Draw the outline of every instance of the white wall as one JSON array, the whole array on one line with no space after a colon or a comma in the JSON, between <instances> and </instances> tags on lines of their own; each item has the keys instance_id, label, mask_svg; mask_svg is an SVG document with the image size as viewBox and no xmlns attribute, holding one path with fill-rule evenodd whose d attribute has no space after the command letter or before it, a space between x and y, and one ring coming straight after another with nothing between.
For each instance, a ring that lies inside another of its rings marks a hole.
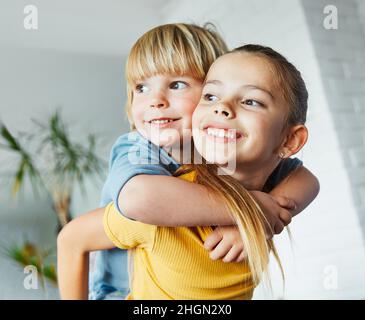
<instances>
[{"instance_id":1,"label":"white wall","mask_svg":"<svg viewBox=\"0 0 365 320\"><path fill-rule=\"evenodd\" d=\"M2 121L7 124L10 130L26 130L31 128L31 118L45 120L59 107L67 122L73 126L73 138L77 141L82 141L86 133L93 132L102 133L106 146L99 149L103 158L107 158L111 144L120 133L129 129L123 113L124 87L122 81L124 57L106 57L93 55L60 53L49 51L30 49L25 50L2 48L0 63L0 86L3 90L0 96L0 115ZM1 185L1 201L0 218L2 227L1 240L14 241L19 239L20 235L26 231L30 240L37 241L39 232L46 233L45 229L49 227L49 221L54 215L50 206L42 206L40 210L35 210L36 204L29 199L33 198L31 194L24 195L24 201L30 200L27 207L19 201L13 205L8 192L9 186L2 180ZM8 274L8 264L0 263L0 287L8 287L8 291L0 290L4 297L22 298L28 297L28 293L24 291L25 297L20 293L16 285L22 277L14 278ZM74 197L73 208L74 212L84 212L89 209L97 207L100 196L100 184L88 188L88 201L84 201L80 196ZM4 163L6 158L0 157L2 165L2 171L8 168L14 168L12 163ZM48 232L48 243L54 245L55 229L53 234ZM10 213L5 204L16 206ZM33 220L38 220L38 227L34 229L34 225ZM42 223L43 228L39 227Z\"/></svg>"},{"instance_id":2,"label":"white wall","mask_svg":"<svg viewBox=\"0 0 365 320\"><path fill-rule=\"evenodd\" d=\"M355 1L357 5L357 10L356 10L358 15L359 15L360 22L362 25L363 30L363 34L365 34L365 2L361 0L355 0Z\"/></svg>"},{"instance_id":3,"label":"white wall","mask_svg":"<svg viewBox=\"0 0 365 320\"><path fill-rule=\"evenodd\" d=\"M184 2L171 1L164 11L168 21L181 21L202 23L208 21L214 22L231 48L247 43L258 43L270 46L282 53L301 70L310 94L308 117L310 140L299 156L308 168L316 174L321 184L321 191L319 196L311 206L294 219L290 227L294 238L293 252L286 234L278 236L276 240L286 276L286 292L282 295L280 274L273 262L272 266L273 272L274 298L296 299L365 298L365 271L363 267L365 261L364 246L358 216L351 192L349 179L336 133L337 128L332 118L319 67L315 49L312 44L311 33L300 1L284 0L274 1L232 0L228 1L210 0L201 0L197 11L197 1L185 0ZM337 272L338 288L334 290L327 290L332 275ZM271 297L261 286L255 293L255 299ZM320 17L324 7L314 1L303 1L318 11ZM333 73L338 70L336 62L332 68L328 67Z\"/></svg>"},{"instance_id":4,"label":"white wall","mask_svg":"<svg viewBox=\"0 0 365 320\"><path fill-rule=\"evenodd\" d=\"M167 0L155 0L151 1L141 0L126 1L114 0L106 0L102 2L98 0L65 0L61 1L55 0L2 0L0 14L1 27L0 32L0 43L13 47L31 47L39 49L50 49L63 52L77 52L89 54L123 55L127 53L129 47L133 44L137 37L156 24L161 20L161 14L158 7ZM25 30L23 26L23 20L26 15L23 13L25 6L30 5L37 7L38 17L38 29L34 31Z\"/></svg>"},{"instance_id":5,"label":"white wall","mask_svg":"<svg viewBox=\"0 0 365 320\"><path fill-rule=\"evenodd\" d=\"M59 107L66 122L71 125L73 138L77 141L82 141L86 134L92 132L101 134L105 145L99 149L100 155L107 159L112 144L119 135L126 132L129 128L124 112L125 91L124 72L125 58L132 43L139 37L141 33L155 25L159 15L146 1L138 0L127 6L123 2L112 0L102 4L98 1L54 1L37 0L30 3L37 5L39 16L39 31L25 31L23 27L23 7L30 2L20 0L2 0L0 12L0 104L0 119L13 131L31 129L31 118L45 120ZM47 199L34 200L28 189L17 202L10 198L8 181L1 175L0 180L0 247L21 242L24 238L47 247L55 247L56 225L55 216ZM23 286L23 270L0 253L0 299L34 299L55 298L59 295L56 289L50 286L48 296L41 290L25 290ZM72 204L73 214L79 214L98 206L102 181L98 184L89 183L87 188L88 198L82 198L78 191L74 196ZM0 150L0 172L13 167L4 151ZM139 24L137 17L144 22Z\"/></svg>"},{"instance_id":6,"label":"white wall","mask_svg":"<svg viewBox=\"0 0 365 320\"><path fill-rule=\"evenodd\" d=\"M365 137L364 133L365 113L365 35L361 22L359 9L356 1L332 1L331 4L336 6L338 13L338 30L328 30L323 27L323 7L328 4L325 0L310 3L302 0L304 8L323 83L324 90L327 99L335 133L338 140L338 146L343 163L340 173L345 172L347 176L346 191L351 194L351 199L356 213L353 218L353 222L360 232L350 227L348 213L345 206L343 209L346 215L337 217L342 220L342 229L348 229L345 233L339 228L342 238L346 238L346 243L341 239L344 255L337 249L333 254L347 261L339 264L339 271L344 279L342 285L347 287L348 294L356 297L358 293L364 296L363 289L364 285L361 267L365 226ZM337 170L331 166L332 172L337 174ZM336 190L338 184L334 184L336 188L332 187L332 190ZM338 191L339 199L343 196ZM359 233L363 235L361 242ZM342 210L338 208L336 212Z\"/></svg>"}]
</instances>

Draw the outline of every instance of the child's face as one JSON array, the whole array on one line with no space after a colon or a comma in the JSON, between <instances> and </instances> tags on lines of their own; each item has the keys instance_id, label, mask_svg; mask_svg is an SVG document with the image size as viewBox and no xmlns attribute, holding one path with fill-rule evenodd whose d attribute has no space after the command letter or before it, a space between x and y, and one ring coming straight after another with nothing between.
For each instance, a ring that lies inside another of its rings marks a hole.
<instances>
[{"instance_id":1,"label":"child's face","mask_svg":"<svg viewBox=\"0 0 365 320\"><path fill-rule=\"evenodd\" d=\"M208 161L222 165L236 161L236 165L245 165L245 168L259 168L277 158L277 150L283 139L283 127L288 108L275 84L272 73L272 69L268 62L261 58L248 53L230 53L219 58L211 67L208 73L202 93L202 97L193 115L193 132L195 145L200 154Z\"/></svg>"},{"instance_id":2,"label":"child's face","mask_svg":"<svg viewBox=\"0 0 365 320\"><path fill-rule=\"evenodd\" d=\"M169 146L183 143L191 140L191 128L192 114L198 103L201 96L202 82L188 76L157 75L145 79L135 85L133 92L133 101L131 110L136 128L143 136L157 145L162 146Z\"/></svg>"}]
</instances>

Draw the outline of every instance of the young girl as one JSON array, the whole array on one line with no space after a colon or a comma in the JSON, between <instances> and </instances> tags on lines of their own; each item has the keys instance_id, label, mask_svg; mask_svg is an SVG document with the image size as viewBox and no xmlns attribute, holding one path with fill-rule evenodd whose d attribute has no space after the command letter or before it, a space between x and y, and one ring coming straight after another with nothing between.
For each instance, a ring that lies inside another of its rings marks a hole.
<instances>
[{"instance_id":1,"label":"young girl","mask_svg":"<svg viewBox=\"0 0 365 320\"><path fill-rule=\"evenodd\" d=\"M130 190L133 190L133 180L137 181L136 178L146 178L146 187L151 182L150 177L161 179L166 178L170 181L166 181L167 185L154 185L153 187L156 191L156 188L166 187L171 184L166 193L162 193L158 192L154 193L158 201L154 201L152 205L154 206L153 211L156 207L160 201L159 207L161 211L167 212L169 215L166 220L166 214L163 218L165 224L178 225L184 224L189 225L200 224L204 225L215 224L232 224L234 220L230 215L223 201L217 197L217 199L211 198L207 188L203 188L203 186L191 184L179 179L169 177L153 176L139 175L129 179L125 186L122 186L122 191L118 194L120 189L116 192L118 195L116 200L122 200L119 204L120 207L127 206L127 208L121 208L125 214L132 212L133 213L132 207L129 207L127 198L121 196L122 192L128 191L127 192L135 197L138 196L138 203L147 204L143 189L146 190L145 186L141 189L142 195L135 194ZM134 103L132 110L136 112L134 116L137 119L136 124L137 129L139 129L137 123L141 126L139 132L143 133L146 126L151 125L158 124L158 128L163 127L160 119L157 123L151 123L154 117L142 117L145 115L152 115L152 111L145 112L141 109L155 110L154 112L163 112L167 119L176 119L172 125L177 126L177 128L182 128L183 121L179 121L185 119L185 124L188 118L184 116L195 108L194 103L194 99L192 99L195 95L196 91L192 90L201 83L194 82L195 78L183 79L185 77L177 76L167 76L166 74L162 76L156 73L156 76L144 77L148 80L147 83L140 83L134 87L134 92L133 102ZM83 221L89 221L87 230L84 228L82 229L88 232L88 237L93 234L93 227L96 227L100 222L100 212L97 211L93 214L91 213L74 221L64 230L60 236L60 240L59 242L60 246L59 250L63 252L62 248L66 249L69 237L71 240L73 231L73 230L77 230L78 223L87 223ZM78 244L73 243L72 247L77 259L73 260L75 263L74 267L77 269L77 265L85 266L87 258L85 259L83 254L81 254L82 259L78 254L81 252L87 251L91 248L91 250L101 249L105 248L106 243L100 243L95 247L91 246L87 246L82 242L83 236L79 229L76 234L80 237ZM174 109L178 104L171 104L165 103L177 98L186 99L183 105L188 101L192 107L193 108L185 110L184 108L178 109ZM232 241L230 241L231 247L227 247L227 241L223 241L224 239L219 243L224 245L223 250L220 247L220 251L226 250L230 260L237 258L232 256L237 253L237 249L232 246ZM169 194L181 181L183 189L175 194L174 202L172 207L175 212L171 211L170 212L172 202L170 200L169 196L164 196L165 194ZM62 271L63 267L73 267L71 266L67 266L67 259L59 259L60 284L61 294L63 290L61 287L67 287L67 284L62 284ZM166 83L169 84L167 92L168 91L170 95L168 99L159 97L155 97L151 98L151 95L155 95L157 91L161 94L166 86ZM70 282L74 285L78 283L85 287L85 277L69 277ZM308 202L306 199L297 197L298 192L291 195L301 204L297 210L301 210ZM297 173L304 169L302 168L295 172L296 179L291 179L290 183L294 186L293 181L297 181L307 174L305 171L300 174ZM149 95L148 101L155 99L153 103L149 104L142 103L143 96L137 98L137 94L145 95L143 94ZM181 200L180 195L182 195L185 194L185 199L189 198L190 201L185 201L181 206L176 206L176 200ZM133 225L138 225L147 226L126 219L121 216L120 217L123 221L127 221ZM177 74L189 74L186 69L173 71ZM190 211L184 211L190 206L192 207L190 212L194 213L192 214L186 214ZM182 65L176 60L172 62L176 66ZM132 242L137 245L138 239L134 239ZM221 240L214 239L210 243L218 242ZM63 295L66 297L80 297L80 295L72 296ZM209 282L201 285L203 289ZM151 232L147 230L146 235L151 235ZM153 216L147 214L146 219ZM145 134L148 134L149 130L145 130ZM195 202L195 207L193 204L194 200L200 200ZM72 271L69 275L76 275ZM140 102L140 107L133 108L134 106L138 106ZM192 70L197 70L194 68L188 67ZM148 212L148 206L146 211L146 207L144 211ZM139 180L136 185L138 186L140 182ZM287 187L285 183L284 185L285 189ZM108 243L109 247L111 245L109 241ZM94 238L93 235L89 240ZM147 72L144 68L143 72ZM156 91L156 87L160 89ZM180 214L184 212L184 216ZM156 220L160 217L156 216ZM178 91L183 91L183 94ZM305 196L308 197L308 192ZM169 72L173 74L172 70ZM174 215L177 211L179 213ZM76 282L72 283L74 279ZM314 198L311 194L310 197ZM219 231L222 232L223 228ZM148 171L143 173L149 173ZM138 192L140 188L137 188ZM146 199L152 199L150 197ZM95 239L97 238L95 233ZM186 95L187 93L191 95ZM173 215L170 213L173 212ZM117 201L115 201L116 205ZM242 251L242 249L238 251Z\"/></svg>"}]
</instances>

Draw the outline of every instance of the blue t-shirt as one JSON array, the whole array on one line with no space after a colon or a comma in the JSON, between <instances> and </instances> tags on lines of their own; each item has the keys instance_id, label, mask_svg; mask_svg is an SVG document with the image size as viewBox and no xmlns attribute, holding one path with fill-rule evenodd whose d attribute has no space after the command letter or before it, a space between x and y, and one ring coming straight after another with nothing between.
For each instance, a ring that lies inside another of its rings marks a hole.
<instances>
[{"instance_id":1,"label":"blue t-shirt","mask_svg":"<svg viewBox=\"0 0 365 320\"><path fill-rule=\"evenodd\" d=\"M118 196L120 191L123 187L133 176L141 174L160 175L172 175L180 166L164 149L153 144L142 136L137 131L133 131L119 137L113 146L110 156L108 176L104 184L101 197L100 206L103 207L113 201L120 212L122 213L118 205ZM95 265L91 272L89 284L90 292L90 299L98 300L103 298L108 294L115 291L119 291L122 295L126 296L129 289L127 251L116 248L115 249L99 251L95 253Z\"/></svg>"},{"instance_id":2,"label":"blue t-shirt","mask_svg":"<svg viewBox=\"0 0 365 320\"><path fill-rule=\"evenodd\" d=\"M103 188L100 206L104 206L113 201L119 211L123 214L118 206L118 198L120 191L123 187L132 177L140 174L163 175L170 176L179 168L180 164L170 157L164 149L153 144L142 136L136 130L119 137L112 148L109 164L109 173ZM107 294L115 292L119 292L121 298L126 296L129 291L127 250L116 248L109 250L105 250L96 252L95 268L91 273L89 286L90 290L90 298L95 300L104 299ZM295 169L303 164L298 158L289 158L282 161L270 176L267 181L264 188L267 193L269 191L277 185Z\"/></svg>"}]
</instances>

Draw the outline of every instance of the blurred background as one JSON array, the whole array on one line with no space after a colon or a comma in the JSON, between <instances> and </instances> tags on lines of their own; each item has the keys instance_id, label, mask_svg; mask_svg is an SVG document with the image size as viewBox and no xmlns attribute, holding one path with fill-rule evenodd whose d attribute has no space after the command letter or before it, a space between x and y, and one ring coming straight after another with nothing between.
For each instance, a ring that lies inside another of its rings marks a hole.
<instances>
[{"instance_id":1,"label":"blurred background","mask_svg":"<svg viewBox=\"0 0 365 320\"><path fill-rule=\"evenodd\" d=\"M285 291L283 291L280 273L272 262L273 295L260 286L255 293L254 299L365 299L365 293L365 52L365 2L360 0L335 1L313 0L133 0L76 0L31 0L2 0L0 4L0 121L14 134L20 131L38 135L31 118L46 123L57 109L65 124L71 140L82 143L89 133L94 133L100 141L93 153L107 160L111 146L117 137L129 129L124 110L125 93L124 66L127 54L136 39L152 27L169 22L214 23L231 48L247 43L257 43L273 47L294 63L303 74L310 94L308 120L310 138L303 151L298 155L309 169L316 174L321 184L320 194L311 206L294 219L290 226L294 241L290 242L285 232L275 238L286 275ZM19 160L4 149L0 149L0 249L0 299L58 299L58 291L52 280L52 269L55 259L55 242L58 223L54 198L41 192L36 198L27 182L15 198L11 195L11 170L19 167ZM75 216L98 206L103 181L86 175L84 180L85 196L75 187L70 197L69 212ZM36 288L28 288L24 268L32 254L48 267L47 280ZM38 9L38 30L24 29L24 8L30 4ZM338 18L337 29L334 20L328 21L328 16L335 13Z\"/></svg>"}]
</instances>

